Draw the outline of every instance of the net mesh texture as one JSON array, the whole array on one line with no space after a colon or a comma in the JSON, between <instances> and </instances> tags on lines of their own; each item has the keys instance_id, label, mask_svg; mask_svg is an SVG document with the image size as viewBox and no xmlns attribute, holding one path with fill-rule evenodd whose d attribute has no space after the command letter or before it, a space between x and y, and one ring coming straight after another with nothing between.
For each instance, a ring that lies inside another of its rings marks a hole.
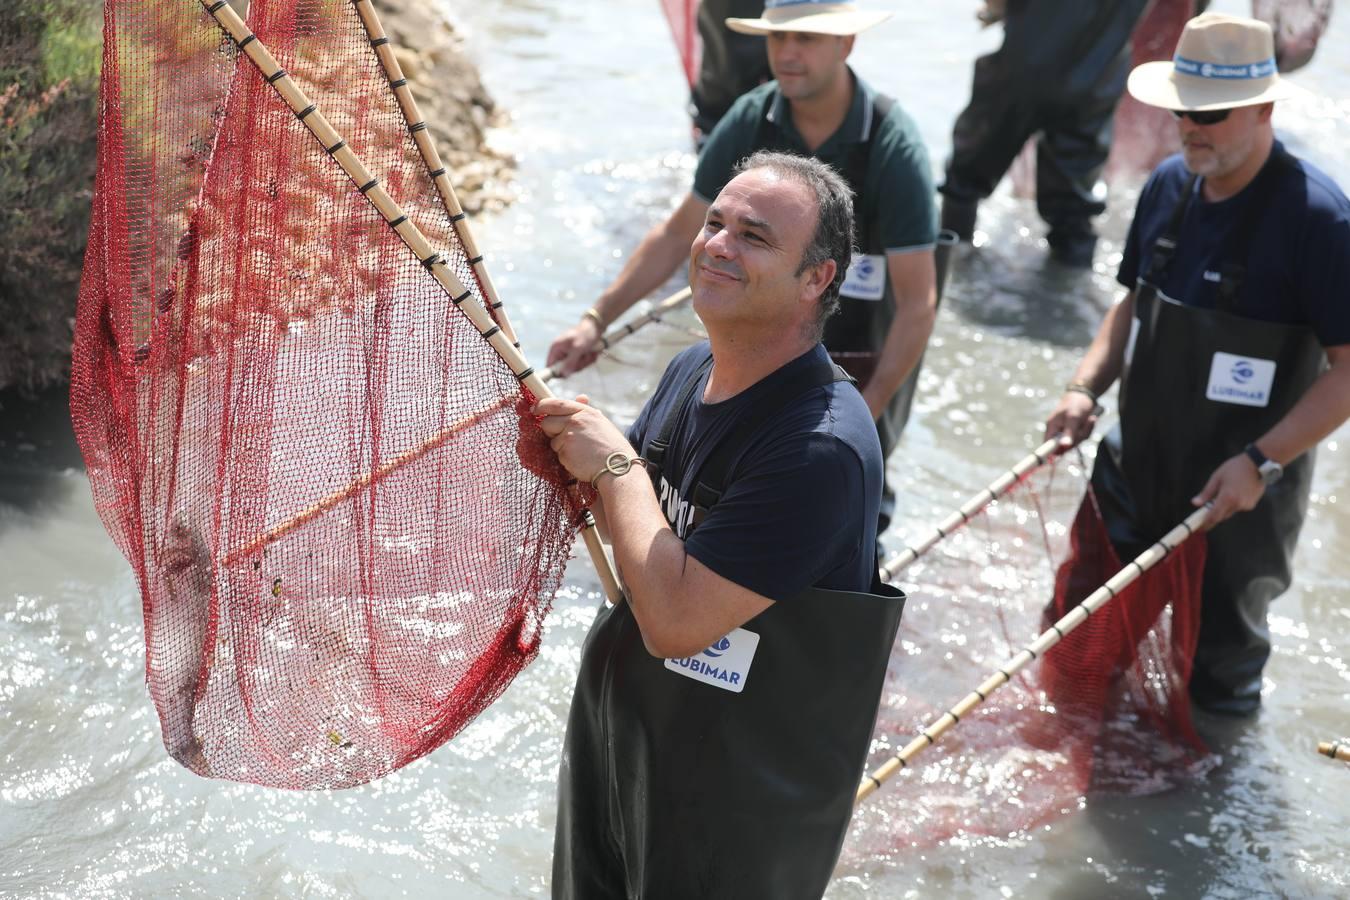
<instances>
[{"instance_id":1,"label":"net mesh texture","mask_svg":"<svg viewBox=\"0 0 1350 900\"><path fill-rule=\"evenodd\" d=\"M682 70L691 88L696 82L701 64L702 46L697 24L699 0L661 0L661 4L678 53Z\"/></svg>"},{"instance_id":2,"label":"net mesh texture","mask_svg":"<svg viewBox=\"0 0 1350 900\"><path fill-rule=\"evenodd\" d=\"M134 570L143 600L148 683L169 753L198 774L285 788L340 788L369 781L432 751L491 703L533 657L576 530L562 472L527 412L531 399L504 363L197 0L106 0L97 181L73 350L71 409L99 514ZM234 8L439 250L481 302L480 289L350 0L254 0Z\"/></svg>"},{"instance_id":3,"label":"net mesh texture","mask_svg":"<svg viewBox=\"0 0 1350 900\"><path fill-rule=\"evenodd\" d=\"M1099 610L1036 661L1027 666L858 807L845 853L859 866L900 865L912 851L950 841L1020 838L1076 810L1094 793L1152 794L1202 777L1216 763L1193 728L1186 686L1198 631L1203 538L1192 538ZM1036 471L897 577L910 598L892 658L869 762L870 772L1123 567L1110 545L1079 459L1063 457Z\"/></svg>"}]
</instances>

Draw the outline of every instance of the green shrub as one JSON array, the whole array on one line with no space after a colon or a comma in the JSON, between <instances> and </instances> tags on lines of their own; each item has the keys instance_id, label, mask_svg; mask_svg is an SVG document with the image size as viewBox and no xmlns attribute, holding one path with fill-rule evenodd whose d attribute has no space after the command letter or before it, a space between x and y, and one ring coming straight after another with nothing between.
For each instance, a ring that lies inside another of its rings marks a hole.
<instances>
[{"instance_id":1,"label":"green shrub","mask_svg":"<svg viewBox=\"0 0 1350 900\"><path fill-rule=\"evenodd\" d=\"M14 387L30 392L60 382L68 376L71 331L87 229L96 149L97 86L101 51L101 4L90 0L3 0L0 4L0 389Z\"/></svg>"}]
</instances>

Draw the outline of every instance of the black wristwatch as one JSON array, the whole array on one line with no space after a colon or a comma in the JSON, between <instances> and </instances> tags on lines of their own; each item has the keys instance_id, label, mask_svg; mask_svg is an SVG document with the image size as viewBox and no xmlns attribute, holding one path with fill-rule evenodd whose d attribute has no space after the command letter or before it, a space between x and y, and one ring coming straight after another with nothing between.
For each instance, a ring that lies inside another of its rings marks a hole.
<instances>
[{"instance_id":1,"label":"black wristwatch","mask_svg":"<svg viewBox=\"0 0 1350 900\"><path fill-rule=\"evenodd\" d=\"M1254 444L1249 444L1244 448L1244 452L1254 464L1263 484L1268 486L1279 480L1283 474L1283 466L1279 463L1266 457Z\"/></svg>"}]
</instances>

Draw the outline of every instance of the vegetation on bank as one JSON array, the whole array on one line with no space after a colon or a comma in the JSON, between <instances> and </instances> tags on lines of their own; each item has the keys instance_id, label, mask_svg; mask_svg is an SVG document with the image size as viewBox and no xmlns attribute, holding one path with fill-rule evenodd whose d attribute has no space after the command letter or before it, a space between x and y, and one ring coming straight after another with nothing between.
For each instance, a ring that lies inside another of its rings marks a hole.
<instances>
[{"instance_id":1,"label":"vegetation on bank","mask_svg":"<svg viewBox=\"0 0 1350 900\"><path fill-rule=\"evenodd\" d=\"M97 0L0 0L0 390L33 393L67 381L73 321L88 227L96 154L98 80L101 67L102 3ZM511 160L485 146L487 125L496 117L495 107L444 14L441 0L381 0L380 10L400 60L454 179L461 203L470 213L507 204ZM231 0L242 13L247 4Z\"/></svg>"},{"instance_id":2,"label":"vegetation on bank","mask_svg":"<svg viewBox=\"0 0 1350 900\"><path fill-rule=\"evenodd\" d=\"M34 391L67 379L73 320L87 230L96 151L97 93L101 51L101 4L87 0L5 0L0 5L0 387Z\"/></svg>"}]
</instances>

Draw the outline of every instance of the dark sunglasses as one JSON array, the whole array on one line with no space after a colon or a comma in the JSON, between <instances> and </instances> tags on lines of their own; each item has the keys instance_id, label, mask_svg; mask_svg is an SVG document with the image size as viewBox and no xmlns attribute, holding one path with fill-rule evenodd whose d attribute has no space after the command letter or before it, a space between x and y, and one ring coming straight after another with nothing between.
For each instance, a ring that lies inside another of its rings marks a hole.
<instances>
[{"instance_id":1,"label":"dark sunglasses","mask_svg":"<svg viewBox=\"0 0 1350 900\"><path fill-rule=\"evenodd\" d=\"M1197 125L1204 126L1217 124L1227 119L1232 110L1232 108L1202 111L1170 110L1173 117L1178 120L1188 118Z\"/></svg>"}]
</instances>

